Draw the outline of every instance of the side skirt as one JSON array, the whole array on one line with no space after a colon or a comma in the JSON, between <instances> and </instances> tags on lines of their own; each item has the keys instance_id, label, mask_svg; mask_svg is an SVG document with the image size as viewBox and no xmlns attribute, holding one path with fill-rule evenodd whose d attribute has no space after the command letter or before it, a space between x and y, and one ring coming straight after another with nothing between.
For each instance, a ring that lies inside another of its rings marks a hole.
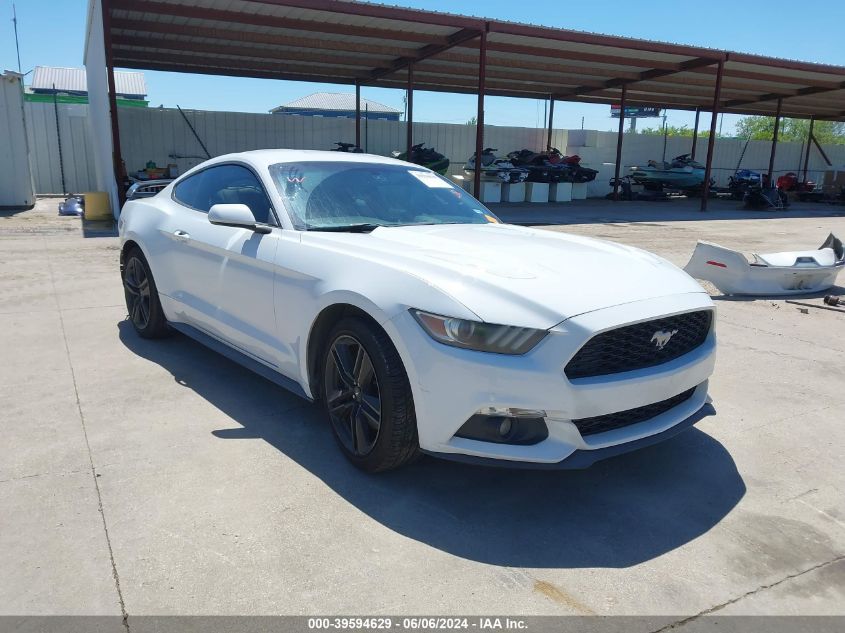
<instances>
[{"instance_id":1,"label":"side skirt","mask_svg":"<svg viewBox=\"0 0 845 633\"><path fill-rule=\"evenodd\" d=\"M313 403L313 398L309 397L302 388L300 384L256 360L244 353L192 326L182 323L169 322L170 326L181 333L270 381Z\"/></svg>"}]
</instances>

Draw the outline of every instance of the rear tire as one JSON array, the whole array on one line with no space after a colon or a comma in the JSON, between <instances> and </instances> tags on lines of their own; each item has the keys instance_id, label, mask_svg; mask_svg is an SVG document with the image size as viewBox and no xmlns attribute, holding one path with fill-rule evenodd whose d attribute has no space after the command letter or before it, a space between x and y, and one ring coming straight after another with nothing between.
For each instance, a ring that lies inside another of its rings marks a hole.
<instances>
[{"instance_id":1,"label":"rear tire","mask_svg":"<svg viewBox=\"0 0 845 633\"><path fill-rule=\"evenodd\" d=\"M141 337L151 339L167 337L172 333L168 325L162 309L154 279L144 255L138 247L132 247L125 256L122 274L128 317L135 330Z\"/></svg>"},{"instance_id":2,"label":"rear tire","mask_svg":"<svg viewBox=\"0 0 845 633\"><path fill-rule=\"evenodd\" d=\"M328 336L323 355L321 390L322 399L334 435L344 455L357 467L369 473L394 469L413 461L419 454L419 448L413 399L407 375L398 353L386 334L378 328L357 317L347 317L338 322Z\"/></svg>"}]
</instances>

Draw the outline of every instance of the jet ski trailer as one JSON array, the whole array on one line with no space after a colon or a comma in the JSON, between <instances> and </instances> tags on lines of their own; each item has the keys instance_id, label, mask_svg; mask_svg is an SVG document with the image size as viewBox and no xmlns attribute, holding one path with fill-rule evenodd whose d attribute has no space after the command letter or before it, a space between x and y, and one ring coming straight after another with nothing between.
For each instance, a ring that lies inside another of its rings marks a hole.
<instances>
[{"instance_id":1,"label":"jet ski trailer","mask_svg":"<svg viewBox=\"0 0 845 633\"><path fill-rule=\"evenodd\" d=\"M834 284L838 274L845 266L845 249L842 242L831 233L818 250L784 252L763 254L753 254L751 262L741 253L709 242L699 241L689 261L684 270L694 278L710 281L723 293L729 295L785 295L802 294L826 290Z\"/></svg>"}]
</instances>

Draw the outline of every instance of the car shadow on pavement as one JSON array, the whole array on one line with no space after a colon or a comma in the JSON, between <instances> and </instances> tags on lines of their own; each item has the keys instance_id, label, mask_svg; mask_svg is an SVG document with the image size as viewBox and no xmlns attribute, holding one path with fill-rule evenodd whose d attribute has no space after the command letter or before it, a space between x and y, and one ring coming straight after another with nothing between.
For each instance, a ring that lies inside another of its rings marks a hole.
<instances>
[{"instance_id":1,"label":"car shadow on pavement","mask_svg":"<svg viewBox=\"0 0 845 633\"><path fill-rule=\"evenodd\" d=\"M179 383L191 389L242 426L212 432L219 439L262 439L315 475L348 502L395 532L456 556L493 565L536 568L627 567L650 560L687 543L710 530L734 508L745 493L745 485L729 453L717 440L694 428L658 445L605 461L581 471L548 471L501 469L465 465L426 457L399 471L369 475L356 470L340 455L320 406L306 402L180 334L164 342L139 339L127 320L119 324L120 339L129 350L167 369ZM279 406L268 410L267 401L275 397Z\"/></svg>"}]
</instances>

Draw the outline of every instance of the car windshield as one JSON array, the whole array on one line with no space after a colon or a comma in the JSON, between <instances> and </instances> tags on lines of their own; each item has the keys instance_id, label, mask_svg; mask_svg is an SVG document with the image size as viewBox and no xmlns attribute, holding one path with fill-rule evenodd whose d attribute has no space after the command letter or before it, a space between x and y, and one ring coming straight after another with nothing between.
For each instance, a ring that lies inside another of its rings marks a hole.
<instances>
[{"instance_id":1,"label":"car windshield","mask_svg":"<svg viewBox=\"0 0 845 633\"><path fill-rule=\"evenodd\" d=\"M335 161L274 164L269 169L295 227L300 230L371 230L380 226L401 226L425 224L482 224L499 222L495 215L465 191L439 175L413 166Z\"/></svg>"}]
</instances>

